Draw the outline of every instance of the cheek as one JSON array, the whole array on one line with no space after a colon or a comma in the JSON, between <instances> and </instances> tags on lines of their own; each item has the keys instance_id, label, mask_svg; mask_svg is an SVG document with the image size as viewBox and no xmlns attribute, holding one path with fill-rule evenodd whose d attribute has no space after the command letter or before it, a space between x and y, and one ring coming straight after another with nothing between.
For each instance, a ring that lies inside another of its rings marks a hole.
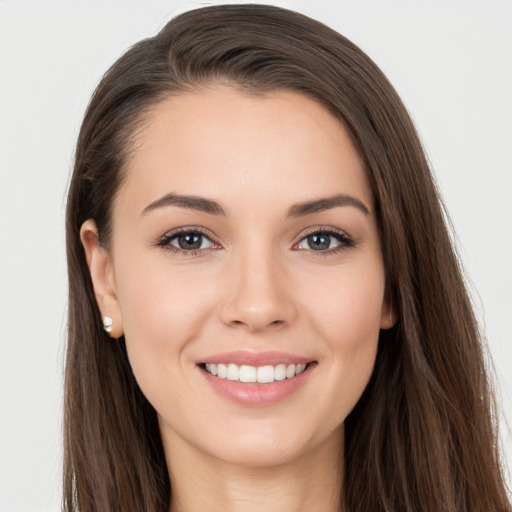
<instances>
[{"instance_id":1,"label":"cheek","mask_svg":"<svg viewBox=\"0 0 512 512\"><path fill-rule=\"evenodd\" d=\"M123 325L128 354L134 373L142 388L145 379L157 375L160 370L164 376L168 371L179 372L182 361L180 355L190 340L196 339L215 301L213 295L214 287L209 286L206 276L199 277L192 279L183 272L177 271L164 263L148 265L147 259L137 258L134 254L125 265L119 266L116 275L119 302L123 319Z\"/></svg>"},{"instance_id":2,"label":"cheek","mask_svg":"<svg viewBox=\"0 0 512 512\"><path fill-rule=\"evenodd\" d=\"M364 272L344 276L339 285L332 288L329 301L322 300L320 296L313 296L309 299L319 305L313 310L317 313L311 318L315 323L315 329L324 343L324 357L328 362L326 380L329 384L318 390L318 395L323 397L325 408L331 407L333 413L330 419L334 425L342 423L360 398L371 376L374 367L380 330L381 314L384 291L384 274L378 261L375 265L369 265Z\"/></svg>"},{"instance_id":3,"label":"cheek","mask_svg":"<svg viewBox=\"0 0 512 512\"><path fill-rule=\"evenodd\" d=\"M316 287L310 290L308 297L309 308L319 330L323 333L322 337L326 339L331 350L337 351L342 350L357 351L364 347L367 342L374 342L379 333L381 320L385 284L383 267L380 259L371 259L368 263L365 262L349 272L342 269L339 274L328 279L323 287Z\"/></svg>"}]
</instances>

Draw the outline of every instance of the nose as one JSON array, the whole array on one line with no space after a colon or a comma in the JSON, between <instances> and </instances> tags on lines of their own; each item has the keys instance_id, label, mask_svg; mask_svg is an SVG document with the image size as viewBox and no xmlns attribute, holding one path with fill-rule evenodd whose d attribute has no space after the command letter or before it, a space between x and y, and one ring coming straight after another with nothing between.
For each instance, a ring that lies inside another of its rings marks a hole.
<instances>
[{"instance_id":1,"label":"nose","mask_svg":"<svg viewBox=\"0 0 512 512\"><path fill-rule=\"evenodd\" d=\"M232 260L226 267L223 283L223 300L220 306L220 318L226 325L245 329L251 332L255 332L278 328L292 323L297 314L296 304L293 298L293 285L289 270L284 263L276 256L271 247L261 248L247 248L232 256Z\"/></svg>"}]
</instances>

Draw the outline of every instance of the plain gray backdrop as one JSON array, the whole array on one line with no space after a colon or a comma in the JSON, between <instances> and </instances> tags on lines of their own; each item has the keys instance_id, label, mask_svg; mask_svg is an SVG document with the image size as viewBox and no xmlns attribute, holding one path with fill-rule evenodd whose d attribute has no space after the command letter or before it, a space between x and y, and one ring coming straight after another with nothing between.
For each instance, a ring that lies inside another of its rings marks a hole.
<instances>
[{"instance_id":1,"label":"plain gray backdrop","mask_svg":"<svg viewBox=\"0 0 512 512\"><path fill-rule=\"evenodd\" d=\"M65 329L66 285L64 234L64 205L75 140L87 102L99 78L121 53L136 41L154 34L170 17L190 8L222 2L158 1L93 2L89 1L33 2L0 0L0 512L57 512L60 508L62 378ZM467 273L479 318L486 330L501 389L502 418L512 417L512 228L511 198L512 190L512 0L453 1L389 1L270 0L266 2L294 9L326 22L363 48L387 74L406 104L420 132L457 233L457 242ZM508 465L512 465L511 431L502 420L502 434Z\"/></svg>"}]
</instances>

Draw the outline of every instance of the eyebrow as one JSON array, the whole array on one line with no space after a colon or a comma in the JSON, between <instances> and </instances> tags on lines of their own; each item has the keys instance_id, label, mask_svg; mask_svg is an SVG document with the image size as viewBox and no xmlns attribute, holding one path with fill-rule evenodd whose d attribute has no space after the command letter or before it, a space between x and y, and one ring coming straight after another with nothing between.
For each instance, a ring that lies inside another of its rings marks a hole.
<instances>
[{"instance_id":1,"label":"eyebrow","mask_svg":"<svg viewBox=\"0 0 512 512\"><path fill-rule=\"evenodd\" d=\"M323 211L337 207L354 207L358 209L366 215L370 215L370 211L366 205L358 199L352 196L344 194L339 194L329 197L308 201L293 204L289 209L286 218L295 218ZM149 204L142 212L143 216L156 209L164 207L173 206L195 210L218 216L227 216L226 212L218 202L203 197L184 195L169 193Z\"/></svg>"},{"instance_id":2,"label":"eyebrow","mask_svg":"<svg viewBox=\"0 0 512 512\"><path fill-rule=\"evenodd\" d=\"M151 203L143 210L142 214L146 215L150 212L158 208L173 206L196 210L219 216L226 216L226 213L220 204L212 200L196 196L181 195L170 193L162 197Z\"/></svg>"},{"instance_id":3,"label":"eyebrow","mask_svg":"<svg viewBox=\"0 0 512 512\"><path fill-rule=\"evenodd\" d=\"M352 196L344 194L337 194L337 195L310 201L303 202L292 205L288 212L287 217L299 217L327 210L336 207L355 207L367 215L371 214L369 208L362 202L358 199Z\"/></svg>"}]
</instances>

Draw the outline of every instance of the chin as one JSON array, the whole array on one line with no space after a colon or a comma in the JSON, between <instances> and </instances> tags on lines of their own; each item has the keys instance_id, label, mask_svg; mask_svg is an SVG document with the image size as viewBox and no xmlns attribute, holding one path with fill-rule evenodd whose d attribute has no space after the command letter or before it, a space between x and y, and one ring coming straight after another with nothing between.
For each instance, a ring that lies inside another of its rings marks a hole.
<instances>
[{"instance_id":1,"label":"chin","mask_svg":"<svg viewBox=\"0 0 512 512\"><path fill-rule=\"evenodd\" d=\"M331 432L310 432L288 425L284 428L278 428L274 425L266 426L253 424L251 429L246 431L245 435L241 435L239 430L235 429L236 435L223 436L214 443L204 447L212 456L227 463L249 468L264 468L275 467L296 462L320 452L324 449L331 450L341 449L343 441L343 424Z\"/></svg>"},{"instance_id":2,"label":"chin","mask_svg":"<svg viewBox=\"0 0 512 512\"><path fill-rule=\"evenodd\" d=\"M216 450L215 457L222 460L227 463L248 468L264 468L275 467L292 463L300 458L307 452L307 448L303 445L274 445L267 442L254 443L249 446L238 443L232 444L229 448L222 452Z\"/></svg>"}]
</instances>

